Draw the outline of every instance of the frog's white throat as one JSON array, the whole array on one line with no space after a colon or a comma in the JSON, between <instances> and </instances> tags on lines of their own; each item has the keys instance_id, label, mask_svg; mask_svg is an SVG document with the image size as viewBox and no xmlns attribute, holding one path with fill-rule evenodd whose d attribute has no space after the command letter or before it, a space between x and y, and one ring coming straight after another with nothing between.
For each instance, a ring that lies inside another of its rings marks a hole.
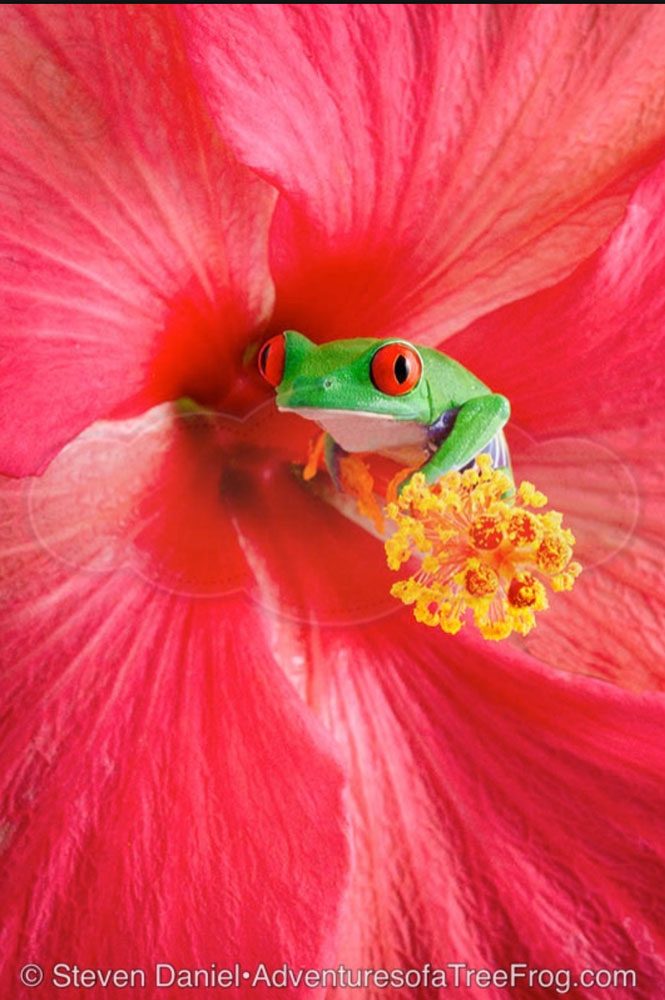
<instances>
[{"instance_id":1,"label":"frog's white throat","mask_svg":"<svg viewBox=\"0 0 665 1000\"><path fill-rule=\"evenodd\" d=\"M414 421L396 419L392 416L359 411L340 410L309 407L280 407L281 412L293 412L307 419L315 422L324 430L328 432L338 445L348 452L390 452L412 447L423 449L427 441L427 427Z\"/></svg>"}]
</instances>

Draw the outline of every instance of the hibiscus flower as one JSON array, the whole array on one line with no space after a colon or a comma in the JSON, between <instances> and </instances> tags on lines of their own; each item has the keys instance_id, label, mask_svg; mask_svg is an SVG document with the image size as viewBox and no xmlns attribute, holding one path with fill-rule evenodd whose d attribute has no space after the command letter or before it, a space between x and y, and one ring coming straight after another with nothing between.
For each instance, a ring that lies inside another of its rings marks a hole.
<instances>
[{"instance_id":1,"label":"hibiscus flower","mask_svg":"<svg viewBox=\"0 0 665 1000\"><path fill-rule=\"evenodd\" d=\"M278 966L414 969L453 962L475 969L636 970L630 997L656 998L663 982L663 703L661 694L662 518L663 175L665 17L658 5L397 5L17 6L2 9L0 77L2 244L2 546L4 995L20 996L19 968L38 962L47 977L38 995L63 995L52 983L52 967L148 970L133 996L164 995L151 978L156 961L186 968ZM586 573L528 636L495 646L469 633L452 637L426 631L392 601L382 545L299 474L312 429L296 417L278 416L254 365L262 340L288 326L318 341L362 334L440 345L513 403L509 436L518 477L532 479L571 520ZM521 978L510 995L526 999L553 995L546 980ZM436 995L424 982L356 995ZM474 980L451 993L498 998L506 991ZM108 995L100 980L85 995ZM569 995L594 996L583 984Z\"/></svg>"}]
</instances>

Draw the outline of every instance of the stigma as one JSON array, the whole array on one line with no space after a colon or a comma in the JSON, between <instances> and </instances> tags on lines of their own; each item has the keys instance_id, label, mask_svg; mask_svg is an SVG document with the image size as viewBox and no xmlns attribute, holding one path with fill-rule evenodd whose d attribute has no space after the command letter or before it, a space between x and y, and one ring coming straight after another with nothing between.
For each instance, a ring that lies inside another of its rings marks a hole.
<instances>
[{"instance_id":1,"label":"stigma","mask_svg":"<svg viewBox=\"0 0 665 1000\"><path fill-rule=\"evenodd\" d=\"M493 469L490 455L480 454L473 467L462 472L450 471L433 484L427 484L423 475L415 472L395 500L387 505L386 514L396 525L396 531L384 542L389 568L397 571L414 556L420 557L420 567L413 575L392 585L391 594L411 607L417 621L455 635L466 623L473 623L485 639L504 640L514 632L526 636L535 625L537 615L549 606L549 592L571 590L582 567L572 559L575 539L556 510L543 511L548 499L529 482L523 482L515 491L511 479L502 471Z\"/></svg>"}]
</instances>

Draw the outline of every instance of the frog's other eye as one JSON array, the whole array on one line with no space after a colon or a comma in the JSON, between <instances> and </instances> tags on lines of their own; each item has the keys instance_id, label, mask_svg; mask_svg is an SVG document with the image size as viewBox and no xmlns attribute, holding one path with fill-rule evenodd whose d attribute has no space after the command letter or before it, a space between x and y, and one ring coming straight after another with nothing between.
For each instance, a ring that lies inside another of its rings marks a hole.
<instances>
[{"instance_id":1,"label":"frog's other eye","mask_svg":"<svg viewBox=\"0 0 665 1000\"><path fill-rule=\"evenodd\" d=\"M257 361L259 372L273 387L277 387L282 380L284 372L286 351L285 344L285 338L282 333L271 338L261 347Z\"/></svg>"},{"instance_id":2,"label":"frog's other eye","mask_svg":"<svg viewBox=\"0 0 665 1000\"><path fill-rule=\"evenodd\" d=\"M422 372L422 362L418 352L408 345L401 343L392 343L379 348L371 359L370 372L373 384L379 391L392 396L405 394L413 389L419 382Z\"/></svg>"}]
</instances>

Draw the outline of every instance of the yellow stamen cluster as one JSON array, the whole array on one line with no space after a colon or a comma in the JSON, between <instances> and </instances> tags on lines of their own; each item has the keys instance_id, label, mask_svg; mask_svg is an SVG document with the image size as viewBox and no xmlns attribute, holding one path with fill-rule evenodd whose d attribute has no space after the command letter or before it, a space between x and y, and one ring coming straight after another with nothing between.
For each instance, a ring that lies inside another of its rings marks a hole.
<instances>
[{"instance_id":1,"label":"yellow stamen cluster","mask_svg":"<svg viewBox=\"0 0 665 1000\"><path fill-rule=\"evenodd\" d=\"M547 502L547 498L526 481L516 491L505 473L493 469L489 455L479 455L474 467L463 472L450 472L430 486L421 473L414 474L397 499L387 506L387 514L398 526L385 545L389 568L397 570L414 555L421 558L420 568L414 575L393 585L390 593L413 608L416 620L454 635L464 626L468 610L483 637L499 641L515 631L525 636L536 624L536 613L548 607L546 584L554 591L570 590L581 570L580 564L571 560L575 538L570 530L562 527L562 515L555 511L537 513Z\"/></svg>"}]
</instances>

